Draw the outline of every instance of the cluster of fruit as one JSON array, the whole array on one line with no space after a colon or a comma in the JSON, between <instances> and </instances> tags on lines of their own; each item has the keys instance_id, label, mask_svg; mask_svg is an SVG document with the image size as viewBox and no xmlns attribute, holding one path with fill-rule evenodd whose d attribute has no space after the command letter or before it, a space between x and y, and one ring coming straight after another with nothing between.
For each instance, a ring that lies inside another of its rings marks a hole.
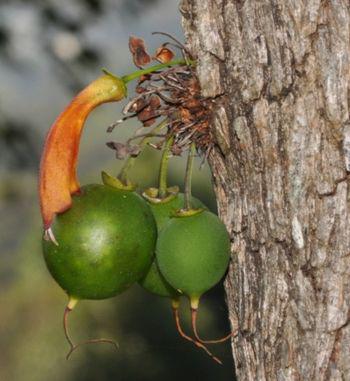
<instances>
[{"instance_id":1,"label":"cluster of fruit","mask_svg":"<svg viewBox=\"0 0 350 381\"><path fill-rule=\"evenodd\" d=\"M78 94L53 124L47 138L42 158L39 183L41 207L44 224L43 251L47 266L53 277L69 297L64 316L65 333L71 348L68 356L82 343L75 345L70 338L67 328L67 318L77 301L83 299L103 299L112 297L122 292L137 282L151 293L171 299L177 328L182 336L207 352L215 361L220 362L207 348L197 332L196 319L200 296L220 281L226 271L230 256L230 240L224 224L199 201L191 195L191 172L196 149L195 142L189 145L185 192L181 194L177 187L167 187L167 167L174 141L174 135L169 127L164 141L159 180L159 187L146 190L140 195L135 192L135 186L127 179L126 172L134 158L130 154L120 175L116 178L102 172L103 184L91 184L80 187L76 177L77 158L81 133L86 119L91 110L102 103L120 100L126 96L126 84L128 76L120 78L107 73ZM186 335L181 328L178 314L179 300L182 295L190 299L194 337ZM156 129L168 127L169 123L167 118ZM140 148L148 143L150 135L141 140ZM187 66L188 62L176 60L176 66ZM229 338L231 334L222 339L210 341L206 343L220 342ZM104 338L87 342L110 341ZM166 62L163 67L170 67L173 62ZM155 70L161 70L161 65L157 65ZM144 75L145 70L141 70L139 75Z\"/></svg>"}]
</instances>

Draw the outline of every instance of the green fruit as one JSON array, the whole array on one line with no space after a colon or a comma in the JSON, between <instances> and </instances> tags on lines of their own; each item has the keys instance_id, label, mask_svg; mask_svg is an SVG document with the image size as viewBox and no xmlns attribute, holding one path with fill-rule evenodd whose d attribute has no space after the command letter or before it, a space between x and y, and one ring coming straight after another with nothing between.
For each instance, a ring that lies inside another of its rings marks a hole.
<instances>
[{"instance_id":1,"label":"green fruit","mask_svg":"<svg viewBox=\"0 0 350 381\"><path fill-rule=\"evenodd\" d=\"M155 221L151 211L146 202L134 192L121 190L106 185L91 184L81 188L81 194L73 197L72 207L67 211L57 216L52 226L53 231L59 246L51 242L43 240L43 248L45 260L49 271L60 286L72 297L78 299L102 299L114 296L126 289L141 278L149 268L153 259L157 234Z\"/></svg>"},{"instance_id":2,"label":"green fruit","mask_svg":"<svg viewBox=\"0 0 350 381\"><path fill-rule=\"evenodd\" d=\"M149 270L143 279L139 282L142 287L155 295L173 298L181 295L172 287L169 284L165 279L159 270L156 260L155 258ZM148 201L156 221L158 234L164 226L175 212L184 206L184 193L179 193L165 201L154 202ZM192 197L191 201L194 208L205 208L205 205L201 201L194 197Z\"/></svg>"},{"instance_id":3,"label":"green fruit","mask_svg":"<svg viewBox=\"0 0 350 381\"><path fill-rule=\"evenodd\" d=\"M173 288L186 295L192 300L198 300L201 295L215 285L222 277L226 271L229 262L230 254L230 241L226 228L216 215L208 211L204 210L190 215L174 217L163 228L158 237L156 249L156 257L159 268L164 277Z\"/></svg>"},{"instance_id":4,"label":"green fruit","mask_svg":"<svg viewBox=\"0 0 350 381\"><path fill-rule=\"evenodd\" d=\"M146 275L139 283L144 289L156 295L164 297L175 298L181 295L176 290L171 287L160 272L156 261L154 260L151 266Z\"/></svg>"}]
</instances>

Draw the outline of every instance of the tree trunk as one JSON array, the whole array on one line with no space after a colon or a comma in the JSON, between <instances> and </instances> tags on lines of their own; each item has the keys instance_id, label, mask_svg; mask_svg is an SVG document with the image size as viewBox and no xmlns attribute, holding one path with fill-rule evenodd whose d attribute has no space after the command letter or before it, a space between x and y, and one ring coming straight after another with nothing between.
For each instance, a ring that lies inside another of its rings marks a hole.
<instances>
[{"instance_id":1,"label":"tree trunk","mask_svg":"<svg viewBox=\"0 0 350 381\"><path fill-rule=\"evenodd\" d=\"M350 233L350 197L349 193L350 147L349 99L350 95L350 0L235 0L183 0L180 7L188 47L198 59L197 72L204 96L215 98L217 103L212 125L217 144L209 157L220 214L232 238L232 261L226 283L227 299L232 327L238 327L238 333L231 343L238 380L350 380Z\"/></svg>"}]
</instances>

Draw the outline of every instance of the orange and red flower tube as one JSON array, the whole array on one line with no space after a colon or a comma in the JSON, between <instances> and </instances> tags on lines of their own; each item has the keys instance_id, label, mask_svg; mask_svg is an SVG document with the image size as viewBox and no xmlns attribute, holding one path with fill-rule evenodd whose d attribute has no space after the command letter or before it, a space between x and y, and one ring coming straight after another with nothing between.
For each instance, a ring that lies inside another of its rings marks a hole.
<instances>
[{"instance_id":1,"label":"orange and red flower tube","mask_svg":"<svg viewBox=\"0 0 350 381\"><path fill-rule=\"evenodd\" d=\"M72 200L71 195L78 192L80 188L76 172L80 140L82 131L86 120L90 112L96 107L101 104L121 100L126 96L126 87L124 81L117 77L107 74L105 74L92 82L76 96L58 117L51 127L47 136L45 143L40 165L39 187L40 205L46 237L55 241L54 237L50 228L54 218L57 213L61 213L70 208Z\"/></svg>"}]
</instances>

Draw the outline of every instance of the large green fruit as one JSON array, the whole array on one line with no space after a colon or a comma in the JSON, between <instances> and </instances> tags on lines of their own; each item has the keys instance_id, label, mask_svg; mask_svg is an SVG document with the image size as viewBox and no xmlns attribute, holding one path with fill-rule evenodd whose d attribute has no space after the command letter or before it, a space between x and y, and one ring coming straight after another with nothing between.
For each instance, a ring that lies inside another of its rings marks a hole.
<instances>
[{"instance_id":1,"label":"large green fruit","mask_svg":"<svg viewBox=\"0 0 350 381\"><path fill-rule=\"evenodd\" d=\"M159 296L174 298L181 295L172 287L169 284L159 270L156 259L155 258L149 270L144 278L141 279L140 284L143 288L152 293ZM177 210L183 208L184 204L184 193L179 193L164 201L156 202L148 201L156 221L158 231L158 235L166 223L167 223ZM194 208L206 208L202 202L196 198L192 196L191 203Z\"/></svg>"},{"instance_id":2,"label":"large green fruit","mask_svg":"<svg viewBox=\"0 0 350 381\"><path fill-rule=\"evenodd\" d=\"M60 286L72 297L78 299L102 299L114 296L127 288L140 279L148 271L153 259L157 233L155 221L150 208L144 200L134 192L117 189L109 186L93 184L81 187L81 194L73 197L72 207L67 211L57 216L52 226L53 232L59 245L43 240L43 248L45 260L49 271Z\"/></svg>"},{"instance_id":3,"label":"large green fruit","mask_svg":"<svg viewBox=\"0 0 350 381\"><path fill-rule=\"evenodd\" d=\"M192 299L198 299L205 292L214 286L222 277L226 271L229 262L230 254L230 241L226 228L216 215L208 211L204 211L188 216L180 216L172 218L163 228L158 237L156 249L156 257L159 268L164 277L167 281L174 289L178 290Z\"/></svg>"}]
</instances>

